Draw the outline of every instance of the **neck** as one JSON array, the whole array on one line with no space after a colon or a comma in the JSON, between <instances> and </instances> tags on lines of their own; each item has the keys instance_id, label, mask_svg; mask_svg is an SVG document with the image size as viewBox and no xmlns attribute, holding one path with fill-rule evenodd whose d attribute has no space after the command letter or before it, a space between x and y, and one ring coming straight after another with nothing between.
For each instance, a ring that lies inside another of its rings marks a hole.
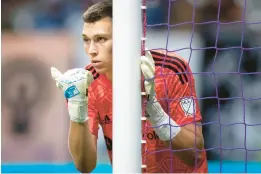
<instances>
[{"instance_id":1,"label":"neck","mask_svg":"<svg viewBox=\"0 0 261 174\"><path fill-rule=\"evenodd\" d=\"M106 76L109 81L112 81L112 76L113 78L112 73L113 72L109 72L105 74L107 75Z\"/></svg>"}]
</instances>

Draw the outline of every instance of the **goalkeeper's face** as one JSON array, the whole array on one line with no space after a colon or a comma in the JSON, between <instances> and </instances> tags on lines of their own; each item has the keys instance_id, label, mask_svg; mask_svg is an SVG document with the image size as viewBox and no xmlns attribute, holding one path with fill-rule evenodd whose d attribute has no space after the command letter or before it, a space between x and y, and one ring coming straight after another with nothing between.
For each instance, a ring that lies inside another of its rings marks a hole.
<instances>
[{"instance_id":1,"label":"goalkeeper's face","mask_svg":"<svg viewBox=\"0 0 261 174\"><path fill-rule=\"evenodd\" d=\"M97 72L101 74L110 73L112 72L112 19L108 17L107 17L93 23L84 23L83 30L83 35L82 33L83 38L85 51L88 55L91 60L93 66L96 70Z\"/></svg>"}]
</instances>

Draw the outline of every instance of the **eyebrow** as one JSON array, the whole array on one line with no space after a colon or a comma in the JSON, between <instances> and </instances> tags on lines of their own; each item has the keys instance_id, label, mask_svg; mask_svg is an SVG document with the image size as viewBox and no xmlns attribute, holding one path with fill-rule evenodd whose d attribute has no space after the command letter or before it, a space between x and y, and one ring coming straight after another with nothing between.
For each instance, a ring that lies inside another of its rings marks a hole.
<instances>
[{"instance_id":1,"label":"eyebrow","mask_svg":"<svg viewBox=\"0 0 261 174\"><path fill-rule=\"evenodd\" d=\"M100 34L96 34L92 37L96 38L94 37L102 37L100 36L104 37L108 37L109 35L110 34L102 33L98 33ZM82 37L85 38L89 38L86 34L82 34Z\"/></svg>"}]
</instances>

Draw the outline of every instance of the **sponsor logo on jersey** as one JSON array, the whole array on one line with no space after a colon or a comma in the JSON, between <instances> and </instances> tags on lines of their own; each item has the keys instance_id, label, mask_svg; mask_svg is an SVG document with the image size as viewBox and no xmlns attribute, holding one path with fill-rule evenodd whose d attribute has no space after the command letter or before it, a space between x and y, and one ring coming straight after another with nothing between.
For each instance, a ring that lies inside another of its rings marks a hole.
<instances>
[{"instance_id":1,"label":"sponsor logo on jersey","mask_svg":"<svg viewBox=\"0 0 261 174\"><path fill-rule=\"evenodd\" d=\"M159 138L155 131L151 132L149 132L145 134L143 134L143 139L145 136L146 134L146 138L150 140L154 140L159 139Z\"/></svg>"}]
</instances>

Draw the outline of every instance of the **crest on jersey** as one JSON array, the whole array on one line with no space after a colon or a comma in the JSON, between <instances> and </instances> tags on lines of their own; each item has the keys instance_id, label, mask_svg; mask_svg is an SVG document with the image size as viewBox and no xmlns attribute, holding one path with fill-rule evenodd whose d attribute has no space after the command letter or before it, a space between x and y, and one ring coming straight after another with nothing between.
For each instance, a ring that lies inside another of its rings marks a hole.
<instances>
[{"instance_id":1,"label":"crest on jersey","mask_svg":"<svg viewBox=\"0 0 261 174\"><path fill-rule=\"evenodd\" d=\"M191 97L185 97L187 98L182 98L180 101L180 103L181 107L184 112L186 116L193 116L196 112L196 105L194 99Z\"/></svg>"}]
</instances>

